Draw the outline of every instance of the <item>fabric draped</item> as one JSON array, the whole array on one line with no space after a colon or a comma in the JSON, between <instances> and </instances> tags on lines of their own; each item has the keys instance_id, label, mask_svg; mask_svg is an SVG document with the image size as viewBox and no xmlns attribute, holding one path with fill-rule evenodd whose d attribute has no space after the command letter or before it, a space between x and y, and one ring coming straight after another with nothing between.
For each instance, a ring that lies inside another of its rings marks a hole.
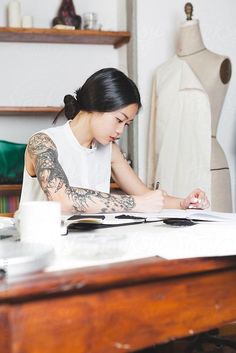
<instances>
[{"instance_id":1,"label":"fabric draped","mask_svg":"<svg viewBox=\"0 0 236 353\"><path fill-rule=\"evenodd\" d=\"M180 197L184 197L196 187L202 188L207 194L210 200L211 188L211 176L210 172L211 150L211 112L209 99L207 94L196 76L186 62L175 56L158 67L156 71L153 84L149 136L148 165L148 186L153 187L158 180L160 183L160 188L164 190L168 193Z\"/></svg>"}]
</instances>

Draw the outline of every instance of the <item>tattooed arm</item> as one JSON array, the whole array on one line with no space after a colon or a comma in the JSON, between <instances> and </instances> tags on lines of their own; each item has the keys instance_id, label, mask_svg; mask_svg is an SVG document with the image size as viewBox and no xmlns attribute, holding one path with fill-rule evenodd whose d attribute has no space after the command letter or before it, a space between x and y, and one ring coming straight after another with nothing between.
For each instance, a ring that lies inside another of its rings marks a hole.
<instances>
[{"instance_id":1,"label":"tattooed arm","mask_svg":"<svg viewBox=\"0 0 236 353\"><path fill-rule=\"evenodd\" d=\"M114 195L88 189L75 187L70 186L66 175L58 160L58 154L56 146L49 136L43 133L39 133L32 136L27 147L26 156L27 170L31 171L31 175L36 175L42 189L49 200L59 201L61 203L63 212L116 212L147 211L145 204L151 203L147 196L145 201L137 196L121 195ZM161 210L159 204L156 209Z\"/></svg>"}]
</instances>

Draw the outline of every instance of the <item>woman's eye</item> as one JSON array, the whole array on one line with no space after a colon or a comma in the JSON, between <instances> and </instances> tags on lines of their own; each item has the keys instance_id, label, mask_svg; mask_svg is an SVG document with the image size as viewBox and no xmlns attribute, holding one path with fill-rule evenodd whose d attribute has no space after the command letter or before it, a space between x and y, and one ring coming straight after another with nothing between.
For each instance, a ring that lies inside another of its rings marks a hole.
<instances>
[{"instance_id":1,"label":"woman's eye","mask_svg":"<svg viewBox=\"0 0 236 353\"><path fill-rule=\"evenodd\" d=\"M116 117L116 120L119 122L117 123L121 123L124 122L120 119Z\"/></svg>"}]
</instances>

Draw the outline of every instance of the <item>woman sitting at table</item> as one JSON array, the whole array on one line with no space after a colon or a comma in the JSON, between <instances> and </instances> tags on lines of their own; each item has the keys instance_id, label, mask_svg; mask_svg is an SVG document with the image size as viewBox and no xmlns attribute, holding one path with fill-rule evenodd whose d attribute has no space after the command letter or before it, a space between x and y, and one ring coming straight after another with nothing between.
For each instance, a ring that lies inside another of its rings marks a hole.
<instances>
[{"instance_id":1,"label":"woman sitting at table","mask_svg":"<svg viewBox=\"0 0 236 353\"><path fill-rule=\"evenodd\" d=\"M62 212L158 212L163 208L205 208L210 205L204 192L199 189L192 191L189 196L183 199L173 197L160 190L150 190L137 176L124 158L118 146L115 141L119 139L123 132L133 121L141 106L140 94L134 82L123 73L115 68L106 68L96 72L86 80L82 87L76 91L76 96L66 95L64 99L65 106L63 110L68 121L63 125L43 130L33 135L30 139L26 150L24 176L21 202L37 200L52 200L61 202ZM110 180L111 176L125 194L119 195L110 193Z\"/></svg>"}]
</instances>

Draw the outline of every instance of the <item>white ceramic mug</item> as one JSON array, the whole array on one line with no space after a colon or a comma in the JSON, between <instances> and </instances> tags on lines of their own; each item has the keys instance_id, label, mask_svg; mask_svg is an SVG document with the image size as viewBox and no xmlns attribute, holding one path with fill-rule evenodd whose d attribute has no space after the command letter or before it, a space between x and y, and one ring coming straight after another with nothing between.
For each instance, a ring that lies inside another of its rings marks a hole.
<instances>
[{"instance_id":1,"label":"white ceramic mug","mask_svg":"<svg viewBox=\"0 0 236 353\"><path fill-rule=\"evenodd\" d=\"M16 227L20 236L20 240L24 242L37 243L45 243L55 245L56 242L60 235L61 217L61 206L59 202L49 201L30 201L26 202L21 202L20 207L15 214L15 221Z\"/></svg>"}]
</instances>

